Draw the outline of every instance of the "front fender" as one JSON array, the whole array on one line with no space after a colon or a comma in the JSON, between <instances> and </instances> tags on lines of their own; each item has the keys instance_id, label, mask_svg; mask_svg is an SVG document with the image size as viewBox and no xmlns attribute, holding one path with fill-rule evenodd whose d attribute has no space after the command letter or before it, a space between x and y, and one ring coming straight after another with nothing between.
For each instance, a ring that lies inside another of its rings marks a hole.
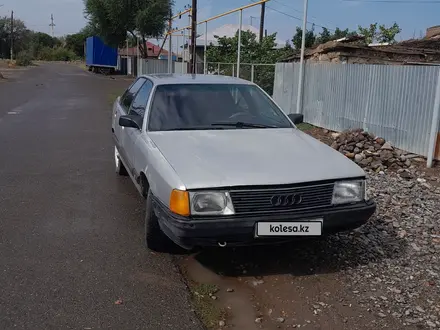
<instances>
[{"instance_id":1,"label":"front fender","mask_svg":"<svg viewBox=\"0 0 440 330\"><path fill-rule=\"evenodd\" d=\"M146 138L146 143L147 149L145 166L143 169L148 181L150 189L154 196L161 201L164 205L169 206L169 200L172 189L186 190L185 186L174 169L170 164L151 139Z\"/></svg>"}]
</instances>

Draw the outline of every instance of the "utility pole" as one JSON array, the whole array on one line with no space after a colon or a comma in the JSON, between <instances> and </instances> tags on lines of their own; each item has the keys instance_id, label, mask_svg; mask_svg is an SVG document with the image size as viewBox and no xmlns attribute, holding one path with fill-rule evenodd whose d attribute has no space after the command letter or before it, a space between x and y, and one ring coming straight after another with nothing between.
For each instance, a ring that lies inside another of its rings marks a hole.
<instances>
[{"instance_id":1,"label":"utility pole","mask_svg":"<svg viewBox=\"0 0 440 330\"><path fill-rule=\"evenodd\" d=\"M14 13L15 12L11 11L11 21L10 42L10 58L12 62L14 58L13 45L14 47Z\"/></svg>"},{"instance_id":2,"label":"utility pole","mask_svg":"<svg viewBox=\"0 0 440 330\"><path fill-rule=\"evenodd\" d=\"M261 13L260 24L259 39L260 43L262 42L264 30L265 11L266 2L265 4L265 2L261 4Z\"/></svg>"},{"instance_id":3,"label":"utility pole","mask_svg":"<svg viewBox=\"0 0 440 330\"><path fill-rule=\"evenodd\" d=\"M196 57L196 45L197 25L197 0L192 0L191 21L191 73L194 74L196 73L197 58Z\"/></svg>"},{"instance_id":4,"label":"utility pole","mask_svg":"<svg viewBox=\"0 0 440 330\"><path fill-rule=\"evenodd\" d=\"M55 25L54 23L53 14L51 14L51 24L48 25L51 27L52 39L54 36L54 29Z\"/></svg>"},{"instance_id":5,"label":"utility pole","mask_svg":"<svg viewBox=\"0 0 440 330\"><path fill-rule=\"evenodd\" d=\"M169 17L169 26L168 33L169 31L168 39L169 37L168 44L169 44L168 49L168 72L169 74L172 73L172 11L170 8Z\"/></svg>"},{"instance_id":6,"label":"utility pole","mask_svg":"<svg viewBox=\"0 0 440 330\"><path fill-rule=\"evenodd\" d=\"M302 103L303 96L304 74L304 61L305 47L305 43L307 24L307 16L308 4L308 0L304 0L303 18L302 33L301 51L300 58L300 62L299 77L297 97L296 113L302 113Z\"/></svg>"}]
</instances>

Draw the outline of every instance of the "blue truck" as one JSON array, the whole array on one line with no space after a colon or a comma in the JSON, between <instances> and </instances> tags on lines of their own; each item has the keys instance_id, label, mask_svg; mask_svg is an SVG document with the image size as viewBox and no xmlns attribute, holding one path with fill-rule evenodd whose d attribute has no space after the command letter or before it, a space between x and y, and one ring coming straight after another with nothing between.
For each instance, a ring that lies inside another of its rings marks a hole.
<instances>
[{"instance_id":1,"label":"blue truck","mask_svg":"<svg viewBox=\"0 0 440 330\"><path fill-rule=\"evenodd\" d=\"M117 64L118 52L117 48L110 47L105 44L98 36L87 37L85 44L85 51L86 65L88 70L96 73L100 72L105 74L112 73L117 69Z\"/></svg>"}]
</instances>

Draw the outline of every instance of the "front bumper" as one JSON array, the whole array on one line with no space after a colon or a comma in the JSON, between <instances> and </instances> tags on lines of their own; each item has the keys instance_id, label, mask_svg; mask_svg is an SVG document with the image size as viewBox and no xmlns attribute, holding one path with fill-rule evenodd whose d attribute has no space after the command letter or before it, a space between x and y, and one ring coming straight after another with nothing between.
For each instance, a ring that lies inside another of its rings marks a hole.
<instances>
[{"instance_id":1,"label":"front bumper","mask_svg":"<svg viewBox=\"0 0 440 330\"><path fill-rule=\"evenodd\" d=\"M376 204L372 200L355 204L339 206L324 209L308 211L295 214L275 214L260 216L243 216L237 215L225 217L221 217L189 218L177 215L173 213L157 199L153 197L153 206L155 213L158 218L161 229L168 237L178 245L189 249L195 247L217 246L219 242L225 242L230 246L240 246L264 244L278 243L297 239L301 236L259 237L254 237L256 222L304 221L315 218L323 218L323 235L352 230L361 226L369 220L376 210Z\"/></svg>"}]
</instances>

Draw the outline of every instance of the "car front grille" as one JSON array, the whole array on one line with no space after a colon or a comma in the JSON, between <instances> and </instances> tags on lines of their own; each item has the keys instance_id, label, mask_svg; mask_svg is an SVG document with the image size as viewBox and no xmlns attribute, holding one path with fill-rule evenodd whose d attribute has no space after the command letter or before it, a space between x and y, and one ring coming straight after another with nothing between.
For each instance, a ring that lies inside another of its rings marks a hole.
<instances>
[{"instance_id":1,"label":"car front grille","mask_svg":"<svg viewBox=\"0 0 440 330\"><path fill-rule=\"evenodd\" d=\"M332 200L334 184L332 181L331 183L321 183L302 185L294 185L271 188L260 188L256 189L248 188L231 190L230 193L236 214L262 214L285 213L294 213L297 211L308 210L317 208L328 207L332 205Z\"/></svg>"}]
</instances>

